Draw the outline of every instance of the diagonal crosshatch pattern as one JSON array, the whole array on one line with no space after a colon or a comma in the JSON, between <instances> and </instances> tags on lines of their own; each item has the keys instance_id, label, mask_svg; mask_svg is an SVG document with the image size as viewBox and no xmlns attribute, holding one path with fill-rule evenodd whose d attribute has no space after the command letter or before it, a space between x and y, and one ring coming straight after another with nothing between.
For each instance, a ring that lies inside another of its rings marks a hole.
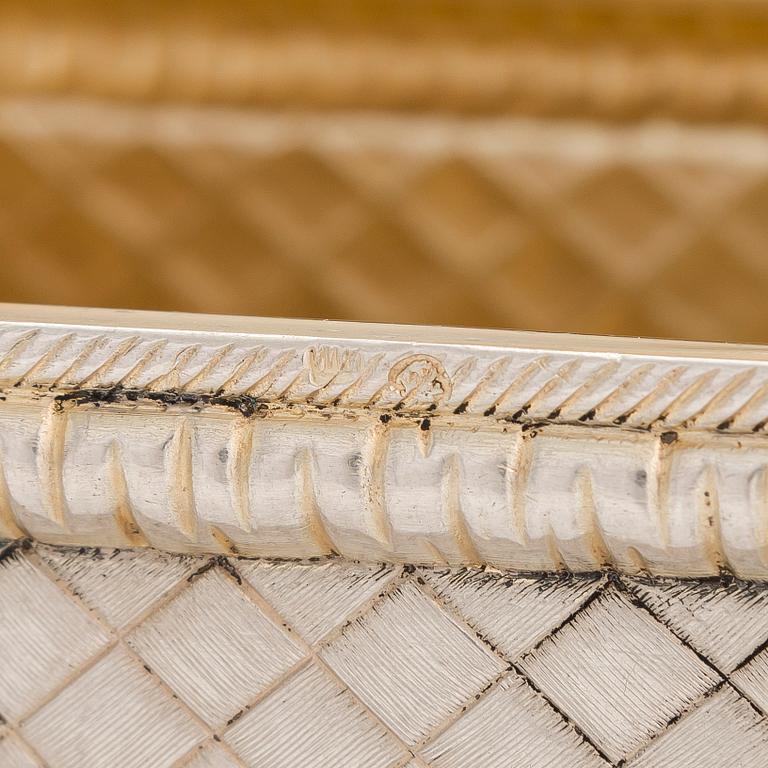
<instances>
[{"instance_id":1,"label":"diagonal crosshatch pattern","mask_svg":"<svg viewBox=\"0 0 768 768\"><path fill-rule=\"evenodd\" d=\"M175 556L152 551L80 550L13 543L0 551L0 763L8 768L155 765L182 768L353 765L390 767L527 766L714 768L737 752L744 768L761 767L768 728L768 608L763 585L727 579L696 581L619 577L612 573L580 575L517 574L458 568L365 565L335 561L299 562ZM129 593L133 599L117 612L116 596ZM47 601L29 602L30 589Z\"/></svg>"},{"instance_id":2,"label":"diagonal crosshatch pattern","mask_svg":"<svg viewBox=\"0 0 768 768\"><path fill-rule=\"evenodd\" d=\"M768 198L768 134L763 127L710 129L687 125L620 126L550 120L363 114L353 111L292 117L269 111L237 111L222 107L142 107L44 100L0 103L0 253L25 257L4 259L0 300L10 301L438 324L739 341L765 341L763 297L768 281L763 249Z\"/></svg>"}]
</instances>

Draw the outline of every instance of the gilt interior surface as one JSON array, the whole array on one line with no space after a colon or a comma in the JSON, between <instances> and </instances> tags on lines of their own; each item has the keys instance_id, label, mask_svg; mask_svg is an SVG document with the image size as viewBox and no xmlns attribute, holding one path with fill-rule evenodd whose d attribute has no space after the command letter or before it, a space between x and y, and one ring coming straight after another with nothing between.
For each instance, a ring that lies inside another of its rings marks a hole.
<instances>
[{"instance_id":1,"label":"gilt interior surface","mask_svg":"<svg viewBox=\"0 0 768 768\"><path fill-rule=\"evenodd\" d=\"M767 269L763 246L768 212L768 150L765 47L768 40L768 14L761 3L682 1L627 6L620 2L474 4L470 10L442 0L402 8L392 3L228 3L162 4L14 2L0 8L0 300L13 301L444 324L765 342Z\"/></svg>"},{"instance_id":2,"label":"gilt interior surface","mask_svg":"<svg viewBox=\"0 0 768 768\"><path fill-rule=\"evenodd\" d=\"M705 360L624 349L452 349L411 341L245 338L210 332L44 327L27 314L28 327L0 331L0 537L16 538L0 545L0 767L5 768L336 768L562 768L764 768L768 749L768 595L765 579L768 508L767 369L760 350L714 353ZM746 0L625 3L615 0L456 4L287 0L281 3L9 0L0 6L0 300L766 342L768 179L768 6ZM105 545L97 549L51 546L40 539ZM313 560L247 559L256 553Z\"/></svg>"}]
</instances>

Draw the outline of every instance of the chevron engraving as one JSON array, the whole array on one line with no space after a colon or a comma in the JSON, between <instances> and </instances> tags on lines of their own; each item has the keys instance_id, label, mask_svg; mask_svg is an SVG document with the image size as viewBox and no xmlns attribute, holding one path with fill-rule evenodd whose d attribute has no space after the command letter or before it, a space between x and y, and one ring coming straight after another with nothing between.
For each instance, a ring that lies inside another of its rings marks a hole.
<instances>
[{"instance_id":1,"label":"chevron engraving","mask_svg":"<svg viewBox=\"0 0 768 768\"><path fill-rule=\"evenodd\" d=\"M272 334L145 330L50 326L8 322L0 328L0 524L5 536L28 536L51 543L103 546L146 545L168 550L302 558L329 552L357 560L484 565L522 570L597 571L609 566L621 572L703 576L727 572L746 578L767 578L764 476L768 476L767 410L768 363L755 359L558 350L549 339L537 346L490 346Z\"/></svg>"}]
</instances>

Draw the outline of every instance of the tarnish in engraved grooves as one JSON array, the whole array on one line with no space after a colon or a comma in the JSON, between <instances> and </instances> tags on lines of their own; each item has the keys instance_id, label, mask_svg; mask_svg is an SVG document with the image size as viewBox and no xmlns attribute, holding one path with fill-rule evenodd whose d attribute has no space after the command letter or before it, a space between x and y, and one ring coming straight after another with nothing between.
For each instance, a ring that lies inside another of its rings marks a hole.
<instances>
[{"instance_id":1,"label":"tarnish in engraved grooves","mask_svg":"<svg viewBox=\"0 0 768 768\"><path fill-rule=\"evenodd\" d=\"M768 578L765 478L768 474L768 357L760 349L516 334L149 315L118 315L0 307L0 526L5 535L59 543L101 546L146 545L169 550L298 558L331 553L351 559L483 565L521 570L602 569L701 577L727 571L746 578ZM30 312L49 322L28 322Z\"/></svg>"}]
</instances>

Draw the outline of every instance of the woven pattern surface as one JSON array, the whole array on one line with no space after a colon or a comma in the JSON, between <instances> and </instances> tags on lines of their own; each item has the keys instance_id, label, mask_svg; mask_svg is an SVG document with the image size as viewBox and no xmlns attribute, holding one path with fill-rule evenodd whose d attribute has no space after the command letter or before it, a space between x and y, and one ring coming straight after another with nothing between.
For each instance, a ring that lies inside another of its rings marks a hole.
<instances>
[{"instance_id":1,"label":"woven pattern surface","mask_svg":"<svg viewBox=\"0 0 768 768\"><path fill-rule=\"evenodd\" d=\"M462 325L765 342L764 296L768 283L764 246L768 208L768 138L761 132L730 135L727 130L683 129L673 137L618 128L580 128L557 122L532 125L432 118L373 118L366 124L345 113L307 124L306 119L193 110L181 118L172 111L100 109L85 111L60 104L53 109L0 109L0 249L4 257L0 300L46 303ZM170 125L162 137L141 126Z\"/></svg>"},{"instance_id":2,"label":"woven pattern surface","mask_svg":"<svg viewBox=\"0 0 768 768\"><path fill-rule=\"evenodd\" d=\"M287 0L278 4L233 0L184 3L6 0L0 17L0 301L504 327L595 333L765 342L767 273L764 251L768 213L768 88L768 5L747 0L681 0L627 4L613 0L502 3L479 0L470 7L447 0L414 3ZM361 116L378 121L373 144L360 124ZM622 137L651 124L659 129L631 142ZM148 122L165 127L162 142L142 128ZM176 110L189 110L189 120L176 120ZM608 134L609 151L594 153Z\"/></svg>"},{"instance_id":3,"label":"woven pattern surface","mask_svg":"<svg viewBox=\"0 0 768 768\"><path fill-rule=\"evenodd\" d=\"M307 563L171 556L151 551L78 550L7 546L0 566L0 763L4 766L186 766L214 768L229 766L471 766L666 766L708 768L731 764L735 754L744 768L762 767L768 738L768 594L762 586L734 581L643 580L597 574L578 577L525 576L458 569L421 569L324 561Z\"/></svg>"}]
</instances>

